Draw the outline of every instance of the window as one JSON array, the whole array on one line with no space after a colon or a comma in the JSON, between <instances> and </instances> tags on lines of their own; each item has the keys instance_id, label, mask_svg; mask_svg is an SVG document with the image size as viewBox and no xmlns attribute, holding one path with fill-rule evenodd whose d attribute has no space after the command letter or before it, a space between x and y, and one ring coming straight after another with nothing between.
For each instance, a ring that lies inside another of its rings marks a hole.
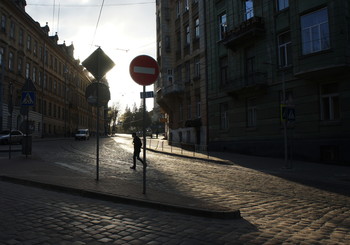
<instances>
[{"instance_id":1,"label":"window","mask_svg":"<svg viewBox=\"0 0 350 245\"><path fill-rule=\"evenodd\" d=\"M190 72L190 63L188 60L185 64L185 82L190 82L190 77L191 79Z\"/></svg>"},{"instance_id":2,"label":"window","mask_svg":"<svg viewBox=\"0 0 350 245\"><path fill-rule=\"evenodd\" d=\"M52 92L54 90L52 89L53 87L52 77L49 77L48 84L48 90Z\"/></svg>"},{"instance_id":3,"label":"window","mask_svg":"<svg viewBox=\"0 0 350 245\"><path fill-rule=\"evenodd\" d=\"M18 42L20 46L23 46L23 40L24 34L23 29L20 29L19 32L19 38Z\"/></svg>"},{"instance_id":4,"label":"window","mask_svg":"<svg viewBox=\"0 0 350 245\"><path fill-rule=\"evenodd\" d=\"M224 37L227 31L227 18L226 13L221 14L218 18L219 24L219 40L222 40Z\"/></svg>"},{"instance_id":5,"label":"window","mask_svg":"<svg viewBox=\"0 0 350 245\"><path fill-rule=\"evenodd\" d=\"M321 85L321 120L327 121L338 120L340 119L340 112L339 97L337 84L333 83L329 84L327 84Z\"/></svg>"},{"instance_id":6,"label":"window","mask_svg":"<svg viewBox=\"0 0 350 245\"><path fill-rule=\"evenodd\" d=\"M227 56L220 58L219 64L220 66L220 84L223 85L227 84L228 80L228 60Z\"/></svg>"},{"instance_id":7,"label":"window","mask_svg":"<svg viewBox=\"0 0 350 245\"><path fill-rule=\"evenodd\" d=\"M189 97L187 100L187 118L189 121L192 117L192 109L191 100Z\"/></svg>"},{"instance_id":8,"label":"window","mask_svg":"<svg viewBox=\"0 0 350 245\"><path fill-rule=\"evenodd\" d=\"M47 77L45 73L44 72L43 81L43 86L46 90L47 86Z\"/></svg>"},{"instance_id":9,"label":"window","mask_svg":"<svg viewBox=\"0 0 350 245\"><path fill-rule=\"evenodd\" d=\"M52 105L50 101L49 103L48 110L48 115L51 116L52 112L51 114L52 110Z\"/></svg>"},{"instance_id":10,"label":"window","mask_svg":"<svg viewBox=\"0 0 350 245\"><path fill-rule=\"evenodd\" d=\"M228 104L226 103L221 103L220 106L220 129L223 130L227 130L228 128Z\"/></svg>"},{"instance_id":11,"label":"window","mask_svg":"<svg viewBox=\"0 0 350 245\"><path fill-rule=\"evenodd\" d=\"M324 50L329 49L330 47L329 27L328 22L328 11L326 7L321 10L314 12L301 16L302 41L302 54L304 55Z\"/></svg>"},{"instance_id":12,"label":"window","mask_svg":"<svg viewBox=\"0 0 350 245\"><path fill-rule=\"evenodd\" d=\"M27 50L31 50L31 37L32 36L28 35L27 40Z\"/></svg>"},{"instance_id":13,"label":"window","mask_svg":"<svg viewBox=\"0 0 350 245\"><path fill-rule=\"evenodd\" d=\"M15 25L14 21L11 21L10 28L10 38L13 39L14 39L15 35Z\"/></svg>"},{"instance_id":14,"label":"window","mask_svg":"<svg viewBox=\"0 0 350 245\"><path fill-rule=\"evenodd\" d=\"M187 130L186 133L186 143L190 143L191 141L191 131Z\"/></svg>"},{"instance_id":15,"label":"window","mask_svg":"<svg viewBox=\"0 0 350 245\"><path fill-rule=\"evenodd\" d=\"M161 56L162 55L161 50L161 45L162 47L161 41L161 39L158 43L158 56Z\"/></svg>"},{"instance_id":16,"label":"window","mask_svg":"<svg viewBox=\"0 0 350 245\"><path fill-rule=\"evenodd\" d=\"M189 10L189 0L184 0L184 10L187 11Z\"/></svg>"},{"instance_id":17,"label":"window","mask_svg":"<svg viewBox=\"0 0 350 245\"><path fill-rule=\"evenodd\" d=\"M57 91L57 82L55 79L53 82L53 91L56 95Z\"/></svg>"},{"instance_id":18,"label":"window","mask_svg":"<svg viewBox=\"0 0 350 245\"><path fill-rule=\"evenodd\" d=\"M30 78L30 64L28 63L26 63L26 69L25 74L25 78Z\"/></svg>"},{"instance_id":19,"label":"window","mask_svg":"<svg viewBox=\"0 0 350 245\"><path fill-rule=\"evenodd\" d=\"M21 76L22 72L23 62L22 58L18 58L17 63L17 68L18 74L20 74Z\"/></svg>"},{"instance_id":20,"label":"window","mask_svg":"<svg viewBox=\"0 0 350 245\"><path fill-rule=\"evenodd\" d=\"M14 69L14 54L11 52L9 52L8 63L8 69L11 71L15 70Z\"/></svg>"},{"instance_id":21,"label":"window","mask_svg":"<svg viewBox=\"0 0 350 245\"><path fill-rule=\"evenodd\" d=\"M289 7L289 0L276 0L277 8L278 11L280 11Z\"/></svg>"},{"instance_id":22,"label":"window","mask_svg":"<svg viewBox=\"0 0 350 245\"><path fill-rule=\"evenodd\" d=\"M177 52L181 52L181 36L179 30L176 34L176 50Z\"/></svg>"},{"instance_id":23,"label":"window","mask_svg":"<svg viewBox=\"0 0 350 245\"><path fill-rule=\"evenodd\" d=\"M173 84L173 70L171 69L167 69L167 85L169 85Z\"/></svg>"},{"instance_id":24,"label":"window","mask_svg":"<svg viewBox=\"0 0 350 245\"><path fill-rule=\"evenodd\" d=\"M171 47L170 36L168 35L166 36L165 37L165 49L168 53L169 52L171 51Z\"/></svg>"},{"instance_id":25,"label":"window","mask_svg":"<svg viewBox=\"0 0 350 245\"><path fill-rule=\"evenodd\" d=\"M196 18L195 21L195 38L198 39L200 35L199 22L199 18Z\"/></svg>"},{"instance_id":26,"label":"window","mask_svg":"<svg viewBox=\"0 0 350 245\"><path fill-rule=\"evenodd\" d=\"M44 47L40 46L39 51L39 56L41 61L45 60L44 59L44 55L43 48Z\"/></svg>"},{"instance_id":27,"label":"window","mask_svg":"<svg viewBox=\"0 0 350 245\"><path fill-rule=\"evenodd\" d=\"M247 48L246 51L246 58L245 69L246 81L245 79L246 84L244 85L249 85L254 84L255 69L255 53L253 48Z\"/></svg>"},{"instance_id":28,"label":"window","mask_svg":"<svg viewBox=\"0 0 350 245\"><path fill-rule=\"evenodd\" d=\"M179 17L181 12L180 9L181 11L181 5L180 0L178 0L176 3L176 11L177 17Z\"/></svg>"},{"instance_id":29,"label":"window","mask_svg":"<svg viewBox=\"0 0 350 245\"><path fill-rule=\"evenodd\" d=\"M247 102L247 127L256 127L257 119L256 103L256 99L252 98L254 99L248 99Z\"/></svg>"},{"instance_id":30,"label":"window","mask_svg":"<svg viewBox=\"0 0 350 245\"><path fill-rule=\"evenodd\" d=\"M292 64L292 60L291 41L290 31L288 31L278 36L278 42L279 60L279 66L282 67L286 67L291 65Z\"/></svg>"},{"instance_id":31,"label":"window","mask_svg":"<svg viewBox=\"0 0 350 245\"><path fill-rule=\"evenodd\" d=\"M38 76L38 85L41 86L42 84L42 73L43 72L39 71Z\"/></svg>"},{"instance_id":32,"label":"window","mask_svg":"<svg viewBox=\"0 0 350 245\"><path fill-rule=\"evenodd\" d=\"M37 73L36 67L33 66L32 73L32 79L33 83L36 83L36 79Z\"/></svg>"},{"instance_id":33,"label":"window","mask_svg":"<svg viewBox=\"0 0 350 245\"><path fill-rule=\"evenodd\" d=\"M0 47L0 66L2 66L4 58L4 48Z\"/></svg>"},{"instance_id":34,"label":"window","mask_svg":"<svg viewBox=\"0 0 350 245\"><path fill-rule=\"evenodd\" d=\"M248 20L254 17L254 11L253 4L253 0L245 0L245 20Z\"/></svg>"},{"instance_id":35,"label":"window","mask_svg":"<svg viewBox=\"0 0 350 245\"><path fill-rule=\"evenodd\" d=\"M177 66L175 73L176 83L182 83L182 68L180 64L179 66Z\"/></svg>"},{"instance_id":36,"label":"window","mask_svg":"<svg viewBox=\"0 0 350 245\"><path fill-rule=\"evenodd\" d=\"M49 55L47 50L45 48L44 55L44 61L47 66L48 64L48 58L49 60L48 55Z\"/></svg>"},{"instance_id":37,"label":"window","mask_svg":"<svg viewBox=\"0 0 350 245\"><path fill-rule=\"evenodd\" d=\"M189 25L186 25L185 28L185 45L190 45L190 29Z\"/></svg>"},{"instance_id":38,"label":"window","mask_svg":"<svg viewBox=\"0 0 350 245\"><path fill-rule=\"evenodd\" d=\"M33 53L36 57L37 56L37 52L38 44L36 40L34 42Z\"/></svg>"},{"instance_id":39,"label":"window","mask_svg":"<svg viewBox=\"0 0 350 245\"><path fill-rule=\"evenodd\" d=\"M3 15L1 17L1 31L6 32L6 21L7 23L6 17L7 16Z\"/></svg>"},{"instance_id":40,"label":"window","mask_svg":"<svg viewBox=\"0 0 350 245\"><path fill-rule=\"evenodd\" d=\"M197 100L196 107L196 114L197 118L201 118L201 105L200 96L197 96L196 99Z\"/></svg>"},{"instance_id":41,"label":"window","mask_svg":"<svg viewBox=\"0 0 350 245\"><path fill-rule=\"evenodd\" d=\"M200 58L198 55L196 58L195 56L194 63L194 71L195 77L200 77Z\"/></svg>"}]
</instances>

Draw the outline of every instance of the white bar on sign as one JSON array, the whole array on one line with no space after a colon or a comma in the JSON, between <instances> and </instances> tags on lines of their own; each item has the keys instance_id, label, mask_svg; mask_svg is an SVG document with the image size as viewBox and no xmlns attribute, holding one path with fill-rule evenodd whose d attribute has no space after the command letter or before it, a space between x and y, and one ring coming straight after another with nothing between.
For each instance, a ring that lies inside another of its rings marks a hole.
<instances>
[{"instance_id":1,"label":"white bar on sign","mask_svg":"<svg viewBox=\"0 0 350 245\"><path fill-rule=\"evenodd\" d=\"M154 75L152 74L155 74L155 68L143 67L138 66L134 66L134 72L137 73L150 74Z\"/></svg>"}]
</instances>

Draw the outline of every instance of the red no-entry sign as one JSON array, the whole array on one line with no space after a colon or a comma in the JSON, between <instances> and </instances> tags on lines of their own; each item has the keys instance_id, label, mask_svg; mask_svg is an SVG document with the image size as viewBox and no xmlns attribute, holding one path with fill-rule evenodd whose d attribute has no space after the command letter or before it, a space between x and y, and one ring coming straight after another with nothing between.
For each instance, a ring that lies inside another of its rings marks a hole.
<instances>
[{"instance_id":1,"label":"red no-entry sign","mask_svg":"<svg viewBox=\"0 0 350 245\"><path fill-rule=\"evenodd\" d=\"M158 78L159 74L159 67L156 61L152 57L145 55L141 55L136 57L131 61L129 69L130 73L131 76L134 81L139 84L145 86L153 84Z\"/></svg>"}]
</instances>

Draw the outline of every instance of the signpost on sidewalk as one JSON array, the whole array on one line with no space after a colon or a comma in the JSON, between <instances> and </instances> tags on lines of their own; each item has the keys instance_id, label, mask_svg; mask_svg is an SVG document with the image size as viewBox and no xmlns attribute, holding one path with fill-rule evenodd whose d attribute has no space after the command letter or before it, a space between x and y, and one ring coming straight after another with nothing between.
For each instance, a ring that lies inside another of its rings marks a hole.
<instances>
[{"instance_id":1,"label":"signpost on sidewalk","mask_svg":"<svg viewBox=\"0 0 350 245\"><path fill-rule=\"evenodd\" d=\"M146 94L146 90L145 87L154 83L158 79L159 73L159 67L157 62L152 57L145 55L141 55L136 57L131 61L129 69L130 74L133 80L138 84L143 86L143 91L141 94L143 101L143 194L146 194L146 169L147 165L146 160L146 127L145 123L146 111L146 97L151 94Z\"/></svg>"},{"instance_id":2,"label":"signpost on sidewalk","mask_svg":"<svg viewBox=\"0 0 350 245\"><path fill-rule=\"evenodd\" d=\"M88 93L87 98L91 98L93 100L87 101L91 104L95 105L97 110L96 137L96 180L99 181L99 123L100 117L99 113L100 111L100 107L106 105L110 98L108 97L109 93L109 89L107 88L108 92L106 92L106 97L101 91L107 90L100 83L100 81L105 75L108 71L114 67L115 63L105 54L103 50L99 47L85 60L81 63L95 78L97 82L93 83L95 85L88 86L86 93ZM93 90L95 89L97 91L90 91L91 89Z\"/></svg>"},{"instance_id":3,"label":"signpost on sidewalk","mask_svg":"<svg viewBox=\"0 0 350 245\"><path fill-rule=\"evenodd\" d=\"M36 98L36 90L35 86L33 82L30 78L27 78L25 83L23 87L22 88L22 92L21 101L22 111L26 112L26 133L25 137L24 146L22 149L22 153L26 155L26 159L29 153L30 155L31 153L31 136L29 136L29 106L35 106Z\"/></svg>"}]
</instances>

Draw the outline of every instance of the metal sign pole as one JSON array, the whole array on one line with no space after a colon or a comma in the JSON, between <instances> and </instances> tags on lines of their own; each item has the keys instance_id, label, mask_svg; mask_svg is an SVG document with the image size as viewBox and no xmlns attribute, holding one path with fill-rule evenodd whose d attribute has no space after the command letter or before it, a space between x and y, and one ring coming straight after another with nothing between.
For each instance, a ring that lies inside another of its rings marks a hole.
<instances>
[{"instance_id":1,"label":"metal sign pole","mask_svg":"<svg viewBox=\"0 0 350 245\"><path fill-rule=\"evenodd\" d=\"M9 153L9 159L11 159L12 145L12 125L13 109L13 104L12 100L13 94L13 84L14 83L10 82L9 87L9 97L8 106L9 114L11 115L10 118L10 136Z\"/></svg>"},{"instance_id":2,"label":"metal sign pole","mask_svg":"<svg viewBox=\"0 0 350 245\"><path fill-rule=\"evenodd\" d=\"M96 146L96 180L99 181L99 114L100 110L99 103L99 87L97 83L97 93L96 91L97 99L97 130L96 141L97 139ZM97 82L98 83L99 83L98 79Z\"/></svg>"},{"instance_id":3,"label":"metal sign pole","mask_svg":"<svg viewBox=\"0 0 350 245\"><path fill-rule=\"evenodd\" d=\"M143 86L143 194L146 194L146 166L147 168L146 159L146 121L146 104L145 87L147 86Z\"/></svg>"}]
</instances>

